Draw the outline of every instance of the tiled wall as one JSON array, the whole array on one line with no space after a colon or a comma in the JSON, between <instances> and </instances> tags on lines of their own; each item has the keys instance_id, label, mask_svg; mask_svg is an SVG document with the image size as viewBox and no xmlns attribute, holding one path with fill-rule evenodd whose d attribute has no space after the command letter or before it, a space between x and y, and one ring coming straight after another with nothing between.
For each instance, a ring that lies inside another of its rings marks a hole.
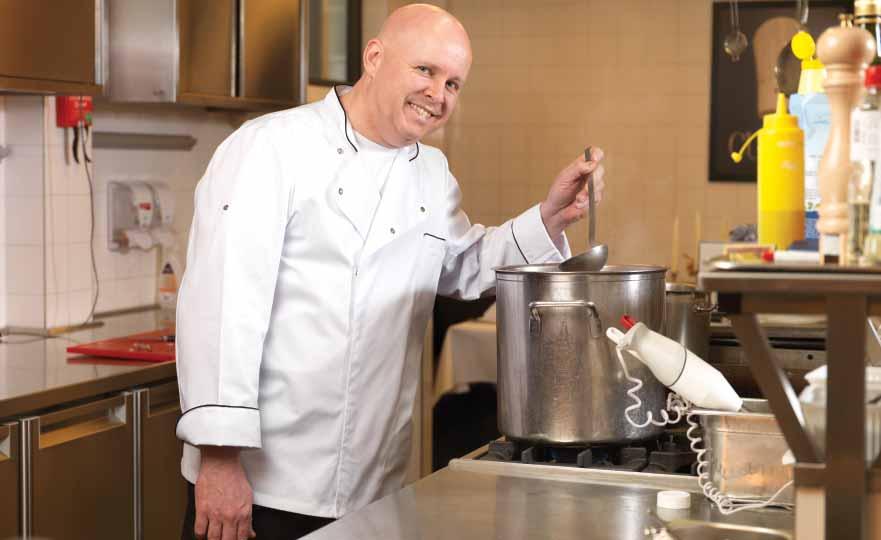
<instances>
[{"instance_id":1,"label":"tiled wall","mask_svg":"<svg viewBox=\"0 0 881 540\"><path fill-rule=\"evenodd\" d=\"M6 271L8 259L6 245L6 229L5 176L5 166L3 161L0 161L0 327L6 326L7 298ZM5 148L5 125L6 121L5 116L5 98L0 95L0 148Z\"/></svg>"},{"instance_id":2,"label":"tiled wall","mask_svg":"<svg viewBox=\"0 0 881 540\"><path fill-rule=\"evenodd\" d=\"M88 179L84 165L75 163L70 153L71 133L55 127L55 99L29 96L7 96L3 107L5 143L13 153L0 166L3 177L2 203L6 209L2 220L6 233L0 249L5 250L0 304L5 311L0 326L54 327L83 322L90 313L95 292L89 243L92 219ZM177 244L183 259L192 212L193 191L217 145L238 125L239 118L220 113L178 108L117 106L97 103L93 130L109 132L189 134L199 141L191 151L117 150L90 148L94 214L94 246L99 288L96 312L155 304L158 250L113 252L107 248L106 187L109 180L158 180L166 182L175 194Z\"/></svg>"},{"instance_id":3,"label":"tiled wall","mask_svg":"<svg viewBox=\"0 0 881 540\"><path fill-rule=\"evenodd\" d=\"M136 305L153 304L156 300L156 278L158 274L159 248L148 251L131 250L127 253L112 252L107 249L106 217L107 183L114 180L145 180L165 182L174 193L176 245L179 261L184 264L188 234L192 218L194 190L217 146L238 126L244 117L221 112L208 112L198 109L174 108L146 108L104 106L95 114L95 129L108 132L192 135L198 142L190 151L126 150L99 149L95 151L95 186L100 208L97 213L96 226L96 239L98 272L102 277L98 306L98 311L113 310Z\"/></svg>"},{"instance_id":4,"label":"tiled wall","mask_svg":"<svg viewBox=\"0 0 881 540\"><path fill-rule=\"evenodd\" d=\"M606 152L607 195L598 214L599 239L609 244L611 263L651 263L669 265L673 262L674 224L678 222L678 279L687 279L685 254L694 258L698 239L725 239L728 229L739 223L755 222L755 185L710 183L707 177L710 67L711 2L704 0L492 0L447 0L446 7L464 23L472 38L475 61L455 115L443 134L445 151L463 190L465 208L474 221L494 225L543 199L555 175L589 145L599 146ZM575 252L586 246L585 221L567 230Z\"/></svg>"},{"instance_id":5,"label":"tiled wall","mask_svg":"<svg viewBox=\"0 0 881 540\"><path fill-rule=\"evenodd\" d=\"M44 186L43 127L42 98L35 97L5 96L3 108L4 144L11 154L0 164L3 174L3 202L6 211L1 215L5 232L3 243L5 254L3 262L5 277L3 286L5 315L4 325L43 327L45 323L45 286L43 236Z\"/></svg>"}]
</instances>

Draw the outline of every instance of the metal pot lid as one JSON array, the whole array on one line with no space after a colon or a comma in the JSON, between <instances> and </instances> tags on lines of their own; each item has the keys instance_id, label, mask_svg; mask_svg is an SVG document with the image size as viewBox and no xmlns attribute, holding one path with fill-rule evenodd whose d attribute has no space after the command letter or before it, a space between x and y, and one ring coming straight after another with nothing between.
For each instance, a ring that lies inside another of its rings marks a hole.
<instances>
[{"instance_id":1,"label":"metal pot lid","mask_svg":"<svg viewBox=\"0 0 881 540\"><path fill-rule=\"evenodd\" d=\"M577 275L591 275L595 276L614 275L640 275L660 273L666 273L666 268L661 266L649 265L606 265L602 270L596 271L565 271L560 269L558 264L553 263L551 264L542 264L520 265L500 267L495 269L497 274L515 274L519 275L530 274Z\"/></svg>"}]
</instances>

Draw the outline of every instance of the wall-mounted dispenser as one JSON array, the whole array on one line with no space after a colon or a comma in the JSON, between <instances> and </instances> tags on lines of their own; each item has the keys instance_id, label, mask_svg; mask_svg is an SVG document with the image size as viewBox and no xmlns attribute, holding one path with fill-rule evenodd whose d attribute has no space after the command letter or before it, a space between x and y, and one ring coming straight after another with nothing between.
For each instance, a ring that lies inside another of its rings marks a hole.
<instances>
[{"instance_id":1,"label":"wall-mounted dispenser","mask_svg":"<svg viewBox=\"0 0 881 540\"><path fill-rule=\"evenodd\" d=\"M165 183L149 181L110 181L108 185L108 248L112 251L122 251L133 248L147 250L157 245L170 246L175 239L171 228L174 217L174 201L172 193Z\"/></svg>"}]
</instances>

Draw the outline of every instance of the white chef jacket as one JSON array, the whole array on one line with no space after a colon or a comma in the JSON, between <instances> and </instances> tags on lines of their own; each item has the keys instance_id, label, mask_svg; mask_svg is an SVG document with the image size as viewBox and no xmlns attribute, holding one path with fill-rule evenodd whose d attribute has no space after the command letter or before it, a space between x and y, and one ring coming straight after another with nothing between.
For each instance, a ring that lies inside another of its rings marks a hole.
<instances>
[{"instance_id":1,"label":"white chef jacket","mask_svg":"<svg viewBox=\"0 0 881 540\"><path fill-rule=\"evenodd\" d=\"M421 144L410 145L395 161L381 197L373 183L364 176L351 128L335 88L320 102L263 116L245 124L219 146L196 190L194 214L177 312L177 365L182 411L176 434L185 442L181 474L194 484L198 477L200 458L196 445L242 446L241 460L253 489L256 505L316 516L339 517L401 487L409 451L411 421L424 335L436 293L473 300L495 287L495 266L563 260L571 254L564 236L559 251L546 232L537 205L499 227L472 225L460 206L460 190L441 151Z\"/></svg>"}]
</instances>

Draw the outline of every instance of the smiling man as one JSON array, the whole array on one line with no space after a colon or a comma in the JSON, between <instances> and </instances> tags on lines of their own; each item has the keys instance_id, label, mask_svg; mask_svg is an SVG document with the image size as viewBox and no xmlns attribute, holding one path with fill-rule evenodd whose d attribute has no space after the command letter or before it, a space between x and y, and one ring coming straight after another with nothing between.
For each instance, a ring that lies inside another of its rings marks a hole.
<instances>
[{"instance_id":1,"label":"smiling man","mask_svg":"<svg viewBox=\"0 0 881 540\"><path fill-rule=\"evenodd\" d=\"M244 125L219 146L197 188L187 261L178 302L177 361L183 415L176 431L185 444L181 471L192 486L182 538L246 539L296 538L401 487L409 448L411 420L424 333L436 293L470 300L493 291L496 266L560 261L571 254L562 229L586 215L586 175L594 173L598 193L603 187L602 152L595 147L590 161L580 156L555 177L545 200L498 227L472 225L460 207L460 191L442 152L418 142L427 134L448 122L471 67L471 44L462 25L447 12L429 5L411 5L395 11L363 52L363 77L351 88L337 87L321 102L264 116Z\"/></svg>"}]
</instances>

